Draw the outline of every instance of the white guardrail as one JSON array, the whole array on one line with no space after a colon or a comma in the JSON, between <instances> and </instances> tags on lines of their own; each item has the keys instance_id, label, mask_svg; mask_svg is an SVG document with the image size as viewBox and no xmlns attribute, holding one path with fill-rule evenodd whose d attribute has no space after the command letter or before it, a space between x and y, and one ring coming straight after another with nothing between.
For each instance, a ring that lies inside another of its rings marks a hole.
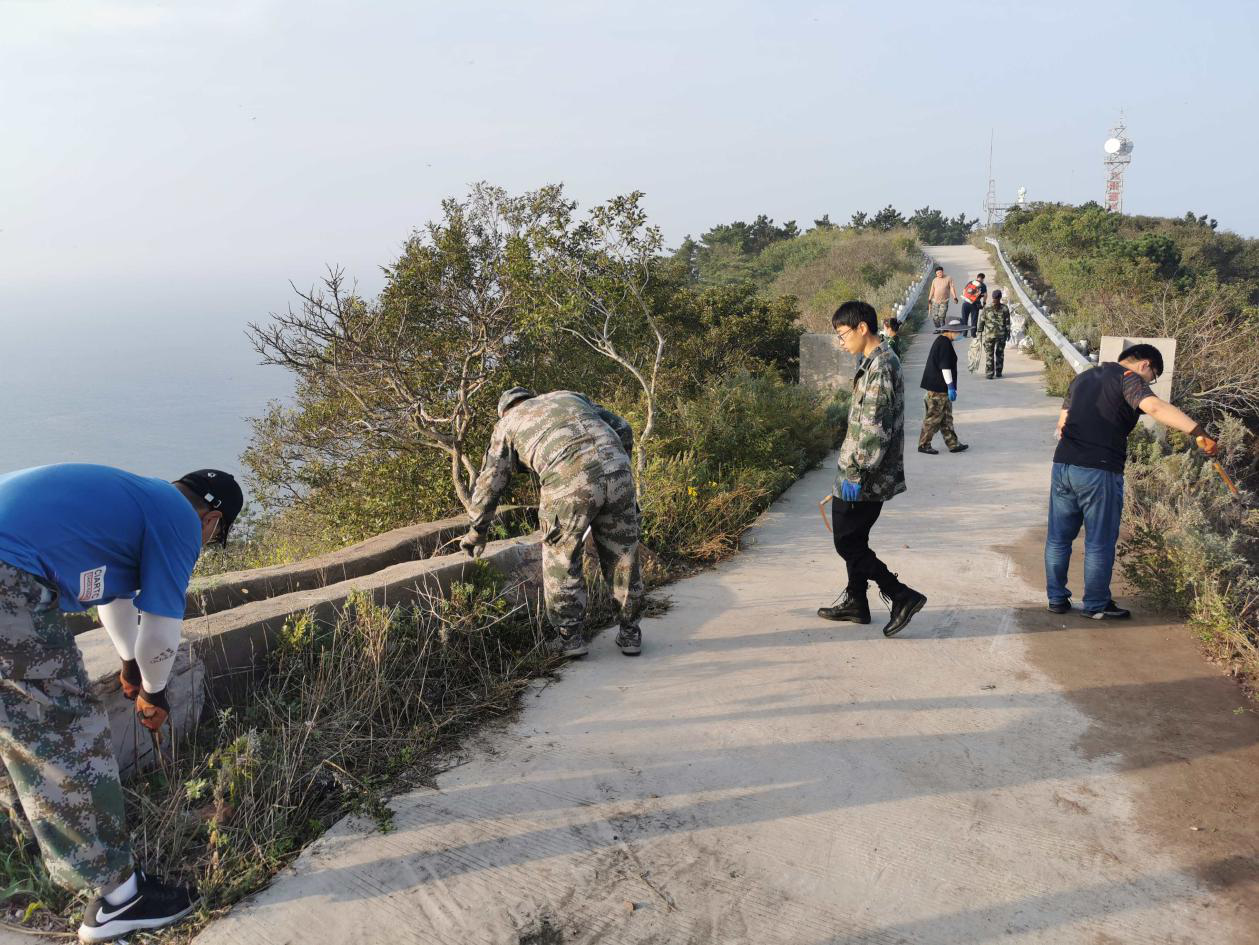
<instances>
[{"instance_id":1,"label":"white guardrail","mask_svg":"<svg viewBox=\"0 0 1259 945\"><path fill-rule=\"evenodd\" d=\"M1032 300L1020 275L1006 257L998 241L990 236L984 239L995 248L997 256L1007 275L1010 284L1017 294L1025 309L1051 342L1057 347L1067 362L1078 375L1094 366L1090 360L1071 344L1042 309Z\"/></svg>"},{"instance_id":2,"label":"white guardrail","mask_svg":"<svg viewBox=\"0 0 1259 945\"><path fill-rule=\"evenodd\" d=\"M929 255L923 253L923 269L918 279L906 289L900 303L892 304L893 313L898 320L904 320L913 309L933 269L933 260Z\"/></svg>"}]
</instances>

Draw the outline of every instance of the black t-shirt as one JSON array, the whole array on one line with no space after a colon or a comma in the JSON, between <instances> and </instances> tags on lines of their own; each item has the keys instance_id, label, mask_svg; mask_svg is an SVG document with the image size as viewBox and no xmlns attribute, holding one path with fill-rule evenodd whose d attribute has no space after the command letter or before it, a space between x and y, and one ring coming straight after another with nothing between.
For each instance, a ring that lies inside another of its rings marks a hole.
<instances>
[{"instance_id":1,"label":"black t-shirt","mask_svg":"<svg viewBox=\"0 0 1259 945\"><path fill-rule=\"evenodd\" d=\"M1062 407L1068 411L1068 418L1054 456L1054 462L1123 473L1125 466L1127 438L1142 413L1137 404L1153 393L1146 381L1139 375L1116 362L1109 362L1079 375L1072 381Z\"/></svg>"},{"instance_id":2,"label":"black t-shirt","mask_svg":"<svg viewBox=\"0 0 1259 945\"><path fill-rule=\"evenodd\" d=\"M942 393L948 392L942 372L946 369L951 370L955 386L958 378L958 359L951 340L941 333L936 339L928 354L920 385L921 389Z\"/></svg>"}]
</instances>

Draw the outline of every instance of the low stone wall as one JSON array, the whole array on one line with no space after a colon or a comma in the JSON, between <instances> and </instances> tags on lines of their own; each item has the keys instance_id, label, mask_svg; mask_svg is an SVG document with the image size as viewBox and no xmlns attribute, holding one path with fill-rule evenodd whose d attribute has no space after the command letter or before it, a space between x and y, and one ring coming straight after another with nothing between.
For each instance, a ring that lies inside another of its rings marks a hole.
<instances>
[{"instance_id":1,"label":"low stone wall","mask_svg":"<svg viewBox=\"0 0 1259 945\"><path fill-rule=\"evenodd\" d=\"M208 697L227 694L233 686L251 683L257 676L257 669L289 616L309 612L321 620L334 620L352 593L365 592L379 605L408 604L428 597L444 595L453 583L463 579L471 562L462 553L403 561L332 583L276 594L184 621L184 636L168 688L176 739L189 731L200 719ZM105 630L98 627L76 636L93 688L109 715L117 757L123 772L151 767L157 763L148 732L136 723L133 704L123 698L118 682L119 659ZM541 536L535 535L489 543L483 559L505 577L511 593L534 598L539 593L541 574ZM395 536L381 545L396 545L407 528L378 537ZM432 523L439 535L446 523ZM466 527L466 520L461 520L460 534Z\"/></svg>"}]
</instances>

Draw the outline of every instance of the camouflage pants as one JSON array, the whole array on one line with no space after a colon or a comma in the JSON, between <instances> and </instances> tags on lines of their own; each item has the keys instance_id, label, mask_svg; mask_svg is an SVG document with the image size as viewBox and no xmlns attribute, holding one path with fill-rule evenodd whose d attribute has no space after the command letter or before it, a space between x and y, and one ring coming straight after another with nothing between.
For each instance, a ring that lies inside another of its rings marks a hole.
<instances>
[{"instance_id":1,"label":"camouflage pants","mask_svg":"<svg viewBox=\"0 0 1259 945\"><path fill-rule=\"evenodd\" d=\"M123 797L107 716L91 692L82 656L58 610L55 595L28 574L0 562L0 754L5 766L0 772L0 803L7 809L15 832L36 839L51 878L62 886L77 890L90 890L115 884L131 874L133 860L125 826Z\"/></svg>"},{"instance_id":2,"label":"camouflage pants","mask_svg":"<svg viewBox=\"0 0 1259 945\"><path fill-rule=\"evenodd\" d=\"M959 441L953 427L952 406L946 393L927 391L925 395L925 414L919 441L919 447L929 447L936 432L941 433L947 446L952 448L958 445Z\"/></svg>"},{"instance_id":3,"label":"camouflage pants","mask_svg":"<svg viewBox=\"0 0 1259 945\"><path fill-rule=\"evenodd\" d=\"M946 300L942 302L929 302L928 307L928 313L935 327L940 327L946 321L949 302Z\"/></svg>"},{"instance_id":4,"label":"camouflage pants","mask_svg":"<svg viewBox=\"0 0 1259 945\"><path fill-rule=\"evenodd\" d=\"M1004 339L985 340L984 345L986 357L986 375L990 377L1001 374L1003 370L1005 343Z\"/></svg>"},{"instance_id":5,"label":"camouflage pants","mask_svg":"<svg viewBox=\"0 0 1259 945\"><path fill-rule=\"evenodd\" d=\"M593 474L576 488L567 488L561 495L544 491L540 503L540 521L545 532L543 540L543 579L547 613L551 625L562 633L580 632L587 608L587 591L583 572L584 536L587 527L591 528L603 576L619 606L621 627L637 627L643 591L638 555L639 515L632 473L627 470L622 472Z\"/></svg>"}]
</instances>

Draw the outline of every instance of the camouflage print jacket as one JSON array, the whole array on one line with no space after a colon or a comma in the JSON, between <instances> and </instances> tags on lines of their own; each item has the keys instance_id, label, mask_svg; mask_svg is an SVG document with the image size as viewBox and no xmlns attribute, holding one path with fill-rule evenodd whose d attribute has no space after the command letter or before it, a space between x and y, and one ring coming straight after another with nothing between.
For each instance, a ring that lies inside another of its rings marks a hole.
<instances>
[{"instance_id":1,"label":"camouflage print jacket","mask_svg":"<svg viewBox=\"0 0 1259 945\"><path fill-rule=\"evenodd\" d=\"M900 360L882 343L859 367L854 379L846 433L838 456L838 473L833 494L839 496L843 479L859 483L862 488L860 498L864 501L885 501L906 490L903 459L904 439L904 388Z\"/></svg>"},{"instance_id":2,"label":"camouflage print jacket","mask_svg":"<svg viewBox=\"0 0 1259 945\"><path fill-rule=\"evenodd\" d=\"M485 535L498 502L519 463L538 475L544 500L548 494L562 494L596 477L614 472L629 471L633 440L632 428L623 418L601 407L582 394L569 391L554 391L517 402L496 424L474 492L469 513L473 528Z\"/></svg>"},{"instance_id":3,"label":"camouflage print jacket","mask_svg":"<svg viewBox=\"0 0 1259 945\"><path fill-rule=\"evenodd\" d=\"M978 323L978 335L983 343L1008 340L1011 328L1011 315L1009 307L1003 303L995 303L987 306L983 310Z\"/></svg>"}]
</instances>

